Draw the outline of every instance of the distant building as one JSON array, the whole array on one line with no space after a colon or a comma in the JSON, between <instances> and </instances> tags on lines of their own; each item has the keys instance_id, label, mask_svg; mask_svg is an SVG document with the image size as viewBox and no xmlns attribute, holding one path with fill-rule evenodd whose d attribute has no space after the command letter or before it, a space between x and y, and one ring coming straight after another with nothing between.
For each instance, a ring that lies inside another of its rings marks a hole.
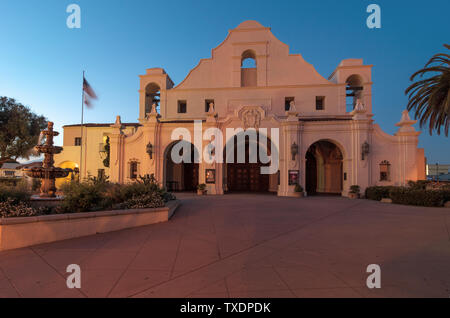
<instances>
[{"instance_id":1,"label":"distant building","mask_svg":"<svg viewBox=\"0 0 450 318\"><path fill-rule=\"evenodd\" d=\"M437 177L438 181L450 181L450 173L446 173L448 174L444 174L440 175Z\"/></svg>"},{"instance_id":2,"label":"distant building","mask_svg":"<svg viewBox=\"0 0 450 318\"><path fill-rule=\"evenodd\" d=\"M21 166L21 164L17 162L6 162L2 164L0 164L0 178L19 178L23 176L22 172L23 171L16 169Z\"/></svg>"},{"instance_id":3,"label":"distant building","mask_svg":"<svg viewBox=\"0 0 450 318\"><path fill-rule=\"evenodd\" d=\"M427 164L426 167L426 174L429 179L430 179L439 175L440 176L445 175L450 173L450 164Z\"/></svg>"},{"instance_id":4,"label":"distant building","mask_svg":"<svg viewBox=\"0 0 450 318\"><path fill-rule=\"evenodd\" d=\"M36 161L23 164L13 161L8 162L0 163L0 182L7 184L16 184L23 179L29 184L31 185L34 179L30 177L23 172L23 168L42 167L42 161Z\"/></svg>"}]
</instances>

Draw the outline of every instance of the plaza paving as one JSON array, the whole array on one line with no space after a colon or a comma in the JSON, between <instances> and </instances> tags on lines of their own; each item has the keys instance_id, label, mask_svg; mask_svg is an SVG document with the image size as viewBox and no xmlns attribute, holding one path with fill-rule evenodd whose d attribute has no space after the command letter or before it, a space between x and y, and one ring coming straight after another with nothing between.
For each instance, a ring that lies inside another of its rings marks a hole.
<instances>
[{"instance_id":1,"label":"plaza paving","mask_svg":"<svg viewBox=\"0 0 450 318\"><path fill-rule=\"evenodd\" d=\"M364 200L353 200L337 197L284 198L268 195L234 194L223 196L198 197L191 194L179 194L182 204L170 222L3 252L0 252L0 297L446 297L450 297L450 209L403 206ZM66 266L78 263L81 267L81 290L71 290L66 287ZM369 290L366 286L367 264L379 264L381 268L381 289Z\"/></svg>"}]
</instances>

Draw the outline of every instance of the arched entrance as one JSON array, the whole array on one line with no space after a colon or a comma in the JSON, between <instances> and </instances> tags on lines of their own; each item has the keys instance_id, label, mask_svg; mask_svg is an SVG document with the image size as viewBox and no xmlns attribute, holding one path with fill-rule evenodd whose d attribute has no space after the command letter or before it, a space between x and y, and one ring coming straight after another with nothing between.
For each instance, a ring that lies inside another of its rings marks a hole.
<instances>
[{"instance_id":1,"label":"arched entrance","mask_svg":"<svg viewBox=\"0 0 450 318\"><path fill-rule=\"evenodd\" d=\"M165 155L165 185L168 191L196 191L198 184L199 164L194 162L194 153L197 152L193 144L185 141L175 141L166 148ZM175 163L172 159L171 153L173 148L178 142L180 147L179 154L183 157L183 149L187 149L190 148L190 158L189 162L185 162Z\"/></svg>"},{"instance_id":2,"label":"arched entrance","mask_svg":"<svg viewBox=\"0 0 450 318\"><path fill-rule=\"evenodd\" d=\"M72 170L73 171L69 173L67 177L63 178L57 178L55 181L55 186L59 189L63 184L68 182L77 180L78 176L77 172L79 167L77 163L70 161L65 161L57 165L57 167L65 169L67 168Z\"/></svg>"},{"instance_id":3,"label":"arched entrance","mask_svg":"<svg viewBox=\"0 0 450 318\"><path fill-rule=\"evenodd\" d=\"M305 176L306 180L305 188L308 195L321 194L341 194L343 187L343 156L341 151L337 145L332 142L325 140L320 140L310 146L306 154L306 162L305 166L306 172Z\"/></svg>"},{"instance_id":4,"label":"arched entrance","mask_svg":"<svg viewBox=\"0 0 450 318\"><path fill-rule=\"evenodd\" d=\"M233 153L227 153L225 145L224 152L224 169L223 173L224 179L224 192L264 192L262 193L276 192L278 187L278 174L261 174L261 167L268 166L271 164L260 157L260 148L270 157L272 145L269 138L263 138L258 132L255 139L250 137L244 133L236 134L233 139L228 141L228 145L234 147ZM239 153L244 151L244 156Z\"/></svg>"}]
</instances>

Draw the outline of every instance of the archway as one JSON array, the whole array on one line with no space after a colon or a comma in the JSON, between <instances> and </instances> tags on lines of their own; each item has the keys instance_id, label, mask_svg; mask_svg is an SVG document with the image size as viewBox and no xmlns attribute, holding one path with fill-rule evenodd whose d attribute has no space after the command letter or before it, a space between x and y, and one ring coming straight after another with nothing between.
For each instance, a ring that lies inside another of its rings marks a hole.
<instances>
[{"instance_id":1,"label":"archway","mask_svg":"<svg viewBox=\"0 0 450 318\"><path fill-rule=\"evenodd\" d=\"M356 106L357 101L362 98L363 94L363 80L361 76L356 74L352 74L354 75L349 76L346 81L346 110L347 112L351 112Z\"/></svg>"},{"instance_id":2,"label":"archway","mask_svg":"<svg viewBox=\"0 0 450 318\"><path fill-rule=\"evenodd\" d=\"M306 181L305 187L308 195L321 194L341 194L343 187L343 157L342 152L338 146L334 143L326 140L320 140L310 146L306 154L306 162L305 167L306 171L305 175Z\"/></svg>"},{"instance_id":3,"label":"archway","mask_svg":"<svg viewBox=\"0 0 450 318\"><path fill-rule=\"evenodd\" d=\"M270 166L270 162L260 157L260 147L269 157L273 151L278 151L273 146L269 138L264 138L257 132L255 138L250 138L247 133L241 132L228 141L227 145L235 150L227 155L226 146L224 148L223 180L224 192L260 192L262 193L277 192L278 188L278 173L270 174L265 174L261 173L261 167Z\"/></svg>"},{"instance_id":4,"label":"archway","mask_svg":"<svg viewBox=\"0 0 450 318\"><path fill-rule=\"evenodd\" d=\"M77 163L70 161L65 161L57 165L57 167L65 169L68 168L68 169L72 169L72 172L68 174L68 176L64 178L57 178L55 181L55 185L58 189L65 183L72 181L78 180L78 176L79 177L77 172L79 167Z\"/></svg>"},{"instance_id":5,"label":"archway","mask_svg":"<svg viewBox=\"0 0 450 318\"><path fill-rule=\"evenodd\" d=\"M168 191L196 191L198 184L199 164L194 162L194 153L198 154L197 150L192 143L180 140L182 141L175 141L167 147L165 154L165 185ZM172 159L171 153L173 148L178 142L180 146L186 146L181 148L179 154L183 156L183 148L190 148L190 158L189 162L185 162L175 163Z\"/></svg>"},{"instance_id":6,"label":"archway","mask_svg":"<svg viewBox=\"0 0 450 318\"><path fill-rule=\"evenodd\" d=\"M257 74L256 53L252 50L247 50L242 53L241 60L241 87L253 87L257 86Z\"/></svg>"},{"instance_id":7,"label":"archway","mask_svg":"<svg viewBox=\"0 0 450 318\"><path fill-rule=\"evenodd\" d=\"M160 87L155 83L151 83L146 86L145 91L145 114L147 114L151 112L151 108L153 104L156 104L156 109L157 113L160 113Z\"/></svg>"}]
</instances>

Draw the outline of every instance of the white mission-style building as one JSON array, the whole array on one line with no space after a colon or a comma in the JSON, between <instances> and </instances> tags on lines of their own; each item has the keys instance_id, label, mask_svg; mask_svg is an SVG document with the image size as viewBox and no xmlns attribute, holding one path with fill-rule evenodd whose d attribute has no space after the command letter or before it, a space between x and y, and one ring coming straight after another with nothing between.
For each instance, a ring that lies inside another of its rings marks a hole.
<instances>
[{"instance_id":1,"label":"white mission-style building","mask_svg":"<svg viewBox=\"0 0 450 318\"><path fill-rule=\"evenodd\" d=\"M147 69L146 74L140 76L139 122L123 124L118 116L114 124L100 124L72 125L64 127L64 151L55 157L56 164L61 167L78 168L82 178L106 173L110 181L124 183L133 181L140 176L153 173L158 181L171 190L188 191L196 189L198 183L205 183L209 194L221 194L240 191L272 192L282 196L292 195L296 183L300 184L309 195L317 193L332 193L346 196L351 185L359 185L362 191L370 185L403 185L409 180L425 179L425 165L424 150L417 147L419 135L406 111L399 115L398 129L394 136L384 133L373 120L371 65L364 65L362 59L347 59L342 61L328 78L323 77L298 54L290 54L288 46L277 39L268 28L254 21L245 21L231 31L221 44L212 50L211 58L201 59L198 65L176 86L162 67ZM221 149L210 148L209 156L221 157L225 160L174 163L170 154L181 137L172 135L176 128L185 128L184 143L190 146L192 160L203 152L210 141L194 135L194 128L200 124L203 132L215 127L222 131ZM261 174L261 166L272 166L275 162L263 163L259 158L254 162L249 162L249 147L254 141L250 138L226 137L226 128L239 128L256 131L258 138L257 144L271 155L278 155L277 169L270 174ZM232 154L229 147L227 156L226 145L233 142L236 148L239 142L245 146L246 163L227 162L227 157L236 159L238 149ZM278 138L271 133L278 130Z\"/></svg>"}]
</instances>

